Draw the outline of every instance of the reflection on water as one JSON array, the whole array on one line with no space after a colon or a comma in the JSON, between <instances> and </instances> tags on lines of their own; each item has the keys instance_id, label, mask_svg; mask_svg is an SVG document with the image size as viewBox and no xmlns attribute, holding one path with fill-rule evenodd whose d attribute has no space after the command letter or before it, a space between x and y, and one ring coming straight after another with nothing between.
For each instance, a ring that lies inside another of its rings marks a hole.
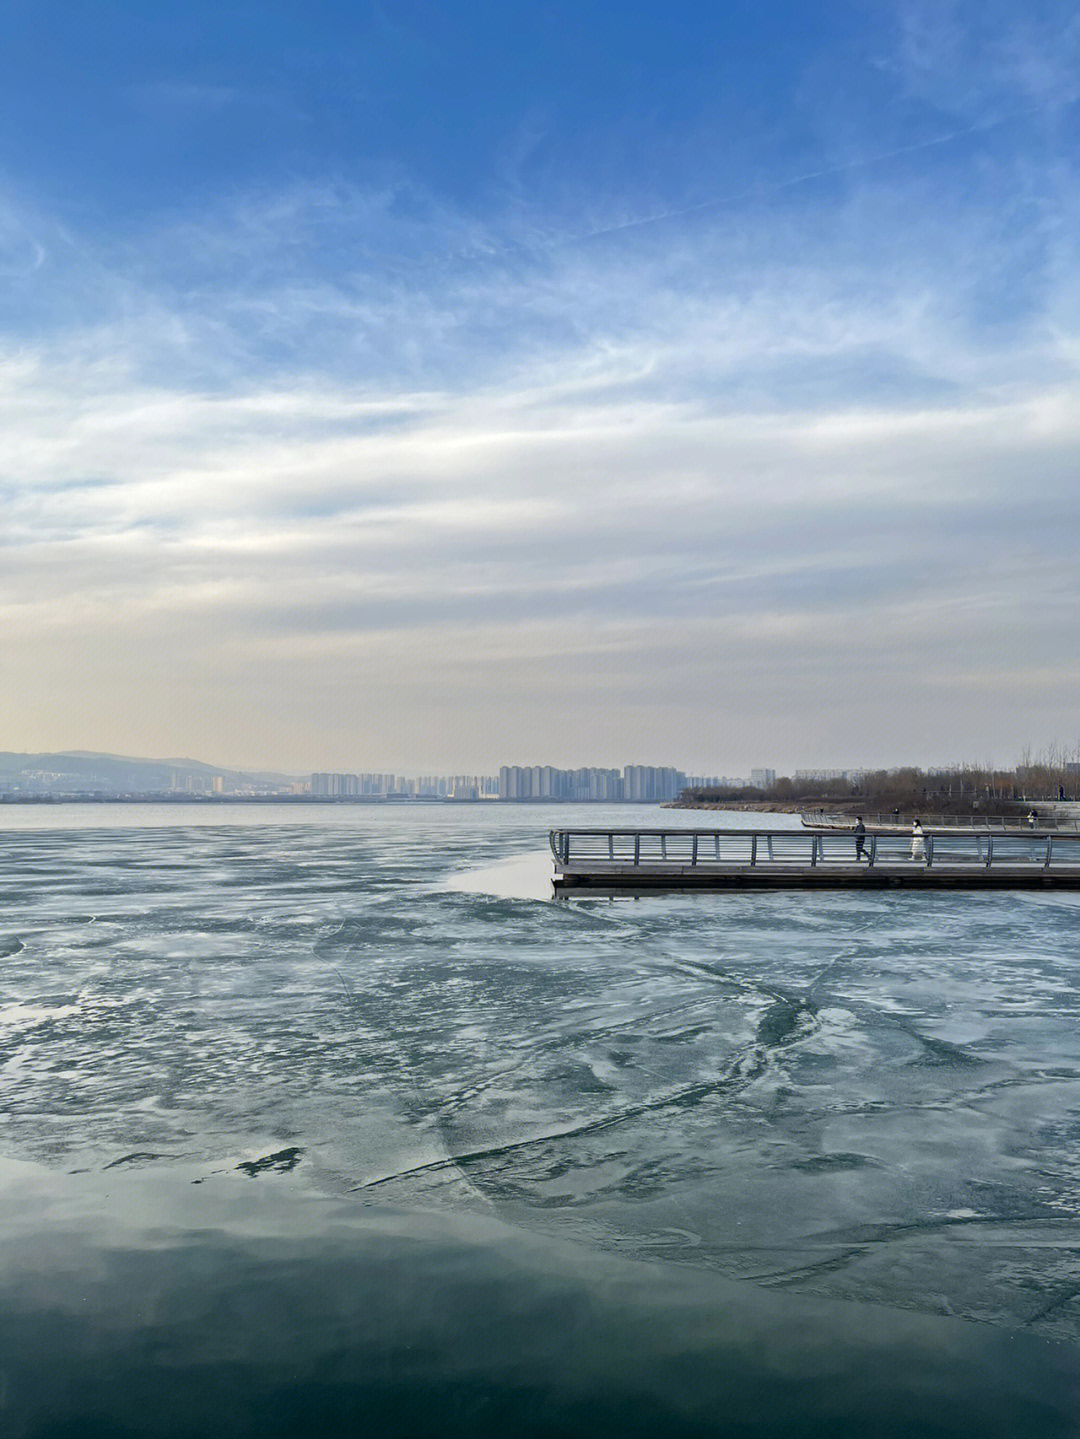
<instances>
[{"instance_id":1,"label":"reflection on water","mask_svg":"<svg viewBox=\"0 0 1080 1439\"><path fill-rule=\"evenodd\" d=\"M250 1186L234 1175L201 1192L177 1177L155 1184L134 1175L77 1187L31 1165L8 1166L0 1293L4 1432L12 1439L52 1436L273 1435L806 1435L1065 1435L1075 1433L1080 1375L1073 1350L987 1328L873 1308L781 1297L679 1268L626 1263L522 1234L495 1222L325 1203L294 1189ZM148 1229L131 1215L167 1212L173 1222Z\"/></svg>"},{"instance_id":2,"label":"reflection on water","mask_svg":"<svg viewBox=\"0 0 1080 1439\"><path fill-rule=\"evenodd\" d=\"M6 1432L28 1436L301 1432L437 1433L1069 1433L1080 1331L1080 993L1076 972L1078 895L732 894L537 903L527 887L539 878L548 897L550 807L246 812L242 822L157 823L15 830L0 832L0 1051L5 1097L0 1123L7 1186L0 1195L0 1414ZM632 824L626 810L564 809L561 824Z\"/></svg>"}]
</instances>

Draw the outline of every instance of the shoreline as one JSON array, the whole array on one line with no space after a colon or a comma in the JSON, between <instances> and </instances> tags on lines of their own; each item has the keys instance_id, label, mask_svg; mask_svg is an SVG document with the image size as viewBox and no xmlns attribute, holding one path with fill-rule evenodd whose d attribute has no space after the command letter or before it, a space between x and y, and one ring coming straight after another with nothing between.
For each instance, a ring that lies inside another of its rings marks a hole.
<instances>
[{"instance_id":1,"label":"shoreline","mask_svg":"<svg viewBox=\"0 0 1080 1439\"><path fill-rule=\"evenodd\" d=\"M661 803L660 808L667 809L749 812L800 814L809 809L821 807L788 801L726 801L692 802L678 800Z\"/></svg>"},{"instance_id":2,"label":"shoreline","mask_svg":"<svg viewBox=\"0 0 1080 1439\"><path fill-rule=\"evenodd\" d=\"M663 803L660 808L690 810L789 813L830 813L854 816L858 813L885 812L880 803L867 797L857 801L847 800L830 802L811 799L800 801L754 801L738 800L698 802L679 800ZM1024 814L1033 809L1042 814L1080 818L1080 800L1035 800L1002 801L1001 810L1010 814ZM992 811L987 808L966 806L934 811L950 818L985 819ZM929 813L933 805L923 805L921 812ZM914 813L909 807L904 807L902 814Z\"/></svg>"}]
</instances>

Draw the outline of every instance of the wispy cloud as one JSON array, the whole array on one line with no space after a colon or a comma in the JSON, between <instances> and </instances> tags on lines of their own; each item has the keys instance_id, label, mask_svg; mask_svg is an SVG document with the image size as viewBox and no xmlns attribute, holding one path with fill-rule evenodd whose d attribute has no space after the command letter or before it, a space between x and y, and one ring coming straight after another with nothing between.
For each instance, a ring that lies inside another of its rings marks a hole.
<instances>
[{"instance_id":1,"label":"wispy cloud","mask_svg":"<svg viewBox=\"0 0 1080 1439\"><path fill-rule=\"evenodd\" d=\"M994 106L1010 110L1022 96L1035 106L1056 109L1080 99L1080 18L1070 0L1055 0L1030 6L1018 6L1004 0L906 0L899 8L899 42L889 62L915 94L930 99L948 113L985 113Z\"/></svg>"},{"instance_id":2,"label":"wispy cloud","mask_svg":"<svg viewBox=\"0 0 1080 1439\"><path fill-rule=\"evenodd\" d=\"M503 201L469 209L433 193L402 169L247 189L111 235L74 231L14 196L0 213L0 264L11 264L0 364L1 613L13 676L0 698L7 743L174 751L266 764L494 765L503 757L573 762L669 757L694 766L946 758L1072 735L1078 697L1075 456L1080 450L1080 307L1075 174L1061 150L1016 148L1008 116L1069 101L1068 84L1035 64L1050 42L1022 26L990 66L1013 109L998 112L985 89L944 106L935 134L695 205L540 205L523 179L529 134L508 149ZM890 64L927 97L974 42L957 6L940 13L907 9Z\"/></svg>"}]
</instances>

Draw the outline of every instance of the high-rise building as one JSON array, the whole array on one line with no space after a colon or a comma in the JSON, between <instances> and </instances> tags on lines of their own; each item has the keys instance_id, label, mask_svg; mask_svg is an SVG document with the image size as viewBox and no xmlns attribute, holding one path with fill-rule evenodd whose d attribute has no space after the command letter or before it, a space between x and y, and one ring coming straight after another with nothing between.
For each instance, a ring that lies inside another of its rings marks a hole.
<instances>
[{"instance_id":1,"label":"high-rise building","mask_svg":"<svg viewBox=\"0 0 1080 1439\"><path fill-rule=\"evenodd\" d=\"M571 770L548 766L524 766L502 765L497 779L491 778L485 791L485 781L478 779L481 793L497 794L501 800L538 800L596 802L664 802L676 799L689 782L685 773L673 767L629 765L624 770L587 767Z\"/></svg>"}]
</instances>

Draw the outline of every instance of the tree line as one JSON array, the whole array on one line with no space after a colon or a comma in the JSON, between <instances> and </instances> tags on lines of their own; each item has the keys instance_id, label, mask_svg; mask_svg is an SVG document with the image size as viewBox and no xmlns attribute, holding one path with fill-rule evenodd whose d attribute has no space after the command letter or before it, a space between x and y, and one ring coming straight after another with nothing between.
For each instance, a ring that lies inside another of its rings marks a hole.
<instances>
[{"instance_id":1,"label":"tree line","mask_svg":"<svg viewBox=\"0 0 1080 1439\"><path fill-rule=\"evenodd\" d=\"M689 787L682 792L682 803L695 804L747 801L797 804L805 808L862 806L875 812L924 810L943 814L958 813L1080 798L1080 757L1054 749L1033 759L1028 751L1013 769L996 768L991 764L964 764L925 769L905 767L867 771L852 779L809 780L779 777L771 787Z\"/></svg>"}]
</instances>

